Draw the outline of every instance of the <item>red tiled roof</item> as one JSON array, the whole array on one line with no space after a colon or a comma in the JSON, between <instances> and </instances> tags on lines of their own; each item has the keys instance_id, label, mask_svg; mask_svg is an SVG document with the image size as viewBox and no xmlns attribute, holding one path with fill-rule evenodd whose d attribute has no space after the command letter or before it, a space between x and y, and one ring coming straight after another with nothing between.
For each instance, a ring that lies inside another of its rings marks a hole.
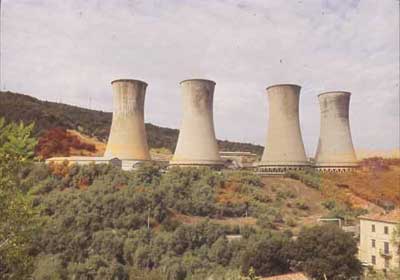
<instances>
[{"instance_id":1,"label":"red tiled roof","mask_svg":"<svg viewBox=\"0 0 400 280\"><path fill-rule=\"evenodd\" d=\"M359 217L359 219L363 219L370 220L385 222L394 223L400 223L400 209L395 209L397 210L393 210L387 213L370 214L364 215Z\"/></svg>"}]
</instances>

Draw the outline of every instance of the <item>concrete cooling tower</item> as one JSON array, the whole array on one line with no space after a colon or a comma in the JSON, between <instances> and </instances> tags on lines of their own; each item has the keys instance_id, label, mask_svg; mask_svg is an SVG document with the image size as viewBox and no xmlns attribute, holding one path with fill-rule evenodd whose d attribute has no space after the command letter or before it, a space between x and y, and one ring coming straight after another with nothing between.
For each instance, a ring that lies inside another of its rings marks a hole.
<instances>
[{"instance_id":1,"label":"concrete cooling tower","mask_svg":"<svg viewBox=\"0 0 400 280\"><path fill-rule=\"evenodd\" d=\"M309 165L306 155L300 128L299 111L300 85L283 84L281 85L274 85L267 88L267 92L269 104L269 118L266 144L262 158L258 166L259 172L274 173L278 174L290 170L295 170L303 168Z\"/></svg>"},{"instance_id":2,"label":"concrete cooling tower","mask_svg":"<svg viewBox=\"0 0 400 280\"><path fill-rule=\"evenodd\" d=\"M180 131L176 149L173 157L170 163L171 165L190 166L199 166L204 165L217 166L221 166L223 163L220 157L214 129L213 114L213 99L215 82L208 80L194 79L185 80L180 83L182 91L183 103L183 118Z\"/></svg>"},{"instance_id":3,"label":"concrete cooling tower","mask_svg":"<svg viewBox=\"0 0 400 280\"><path fill-rule=\"evenodd\" d=\"M320 127L320 136L317 150L315 158L315 167L319 170L324 171L341 172L350 170L355 167L357 167L357 161L352 141L349 120L349 106L351 93L347 92L336 91L323 93L318 96L320 105L321 116Z\"/></svg>"},{"instance_id":4,"label":"concrete cooling tower","mask_svg":"<svg viewBox=\"0 0 400 280\"><path fill-rule=\"evenodd\" d=\"M147 83L137 80L120 79L112 81L111 83L113 90L113 113L111 129L104 157L109 158L115 157L123 160L150 160L150 156L148 147L144 121L144 110L145 94Z\"/></svg>"}]
</instances>

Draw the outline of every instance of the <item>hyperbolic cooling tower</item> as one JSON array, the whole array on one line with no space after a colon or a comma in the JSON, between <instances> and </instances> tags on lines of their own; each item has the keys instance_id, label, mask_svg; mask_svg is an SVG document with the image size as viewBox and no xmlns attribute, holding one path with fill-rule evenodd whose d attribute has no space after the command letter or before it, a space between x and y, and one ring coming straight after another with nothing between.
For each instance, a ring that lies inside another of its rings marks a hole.
<instances>
[{"instance_id":1,"label":"hyperbolic cooling tower","mask_svg":"<svg viewBox=\"0 0 400 280\"><path fill-rule=\"evenodd\" d=\"M180 83L182 91L183 101L183 118L176 148L174 155L170 163L172 165L211 165L218 166L222 164L215 135L213 119L213 99L215 84L213 81L200 79L185 80Z\"/></svg>"},{"instance_id":2,"label":"hyperbolic cooling tower","mask_svg":"<svg viewBox=\"0 0 400 280\"><path fill-rule=\"evenodd\" d=\"M148 147L144 121L144 111L145 93L147 85L146 83L138 80L122 79L112 81L111 83L113 90L113 113L111 129L104 157L116 157L120 159L133 160L150 160L150 156Z\"/></svg>"},{"instance_id":3,"label":"hyperbolic cooling tower","mask_svg":"<svg viewBox=\"0 0 400 280\"><path fill-rule=\"evenodd\" d=\"M276 172L283 172L288 169L294 169L301 168L309 164L307 159L301 134L299 118L299 100L301 87L297 85L287 84L274 85L267 88L268 99L269 103L269 119L266 145L264 151L259 167L259 171Z\"/></svg>"},{"instance_id":4,"label":"hyperbolic cooling tower","mask_svg":"<svg viewBox=\"0 0 400 280\"><path fill-rule=\"evenodd\" d=\"M349 120L349 106L351 93L339 91L322 93L318 96L320 104L321 117L320 126L320 136L317 150L315 158L315 162L316 168L329 171L344 171L357 166L357 161L352 141Z\"/></svg>"}]
</instances>

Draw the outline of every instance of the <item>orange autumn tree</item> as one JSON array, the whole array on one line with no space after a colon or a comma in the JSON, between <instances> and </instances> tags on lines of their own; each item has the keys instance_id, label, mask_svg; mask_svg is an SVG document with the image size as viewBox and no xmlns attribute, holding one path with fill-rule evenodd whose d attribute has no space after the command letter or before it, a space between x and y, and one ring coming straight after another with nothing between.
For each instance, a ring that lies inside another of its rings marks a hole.
<instances>
[{"instance_id":1,"label":"orange autumn tree","mask_svg":"<svg viewBox=\"0 0 400 280\"><path fill-rule=\"evenodd\" d=\"M63 128L53 128L44 132L39 139L38 144L35 151L38 157L44 159L56 156L70 156L70 150L72 149L89 151L90 152L95 152L96 150L95 145L82 142L76 135L73 135Z\"/></svg>"}]
</instances>

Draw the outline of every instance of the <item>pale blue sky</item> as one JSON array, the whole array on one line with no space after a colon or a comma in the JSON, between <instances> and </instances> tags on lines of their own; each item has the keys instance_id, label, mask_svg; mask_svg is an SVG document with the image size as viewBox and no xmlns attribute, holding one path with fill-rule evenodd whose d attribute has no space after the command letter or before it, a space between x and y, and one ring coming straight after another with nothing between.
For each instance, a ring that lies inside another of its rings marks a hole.
<instances>
[{"instance_id":1,"label":"pale blue sky","mask_svg":"<svg viewBox=\"0 0 400 280\"><path fill-rule=\"evenodd\" d=\"M92 109L111 111L111 80L119 78L137 78L148 82L146 105L146 120L159 125L179 128L181 109L179 83L183 79L199 77L216 81L214 112L216 131L218 138L264 144L267 124L267 101L264 87L277 83L296 83L302 86L300 112L303 137L309 156L314 154L319 134L319 116L318 93L333 90L344 90L353 92L351 103L351 126L356 148L379 149L390 149L399 146L399 0L362 0L358 1L316 0L192 1L168 1L32 0L2 0L2 87L8 90L29 94L39 98L88 107L90 97Z\"/></svg>"}]
</instances>

